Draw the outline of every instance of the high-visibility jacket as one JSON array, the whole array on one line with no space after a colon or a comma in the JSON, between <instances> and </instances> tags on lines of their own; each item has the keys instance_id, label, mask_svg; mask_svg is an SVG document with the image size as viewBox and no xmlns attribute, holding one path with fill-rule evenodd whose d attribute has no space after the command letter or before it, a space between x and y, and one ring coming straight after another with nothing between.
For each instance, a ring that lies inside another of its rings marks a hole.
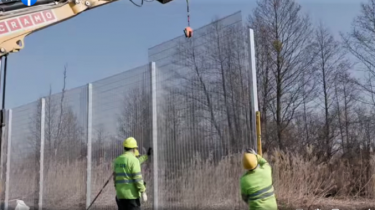
<instances>
[{"instance_id":1,"label":"high-visibility jacket","mask_svg":"<svg viewBox=\"0 0 375 210\"><path fill-rule=\"evenodd\" d=\"M249 209L254 210L278 210L276 199L272 182L272 169L268 162L263 158L257 154L258 163L258 167L252 171L248 171L241 177L240 182L242 199L249 204Z\"/></svg>"},{"instance_id":2,"label":"high-visibility jacket","mask_svg":"<svg viewBox=\"0 0 375 210\"><path fill-rule=\"evenodd\" d=\"M146 161L148 160L148 155L141 155L138 159L140 163L141 164L142 164Z\"/></svg>"},{"instance_id":3,"label":"high-visibility jacket","mask_svg":"<svg viewBox=\"0 0 375 210\"><path fill-rule=\"evenodd\" d=\"M126 152L121 155L114 160L113 168L114 172L114 179L117 199L135 199L139 198L141 193L145 192L146 188L142 177L141 170L140 162L139 161L132 152Z\"/></svg>"}]
</instances>

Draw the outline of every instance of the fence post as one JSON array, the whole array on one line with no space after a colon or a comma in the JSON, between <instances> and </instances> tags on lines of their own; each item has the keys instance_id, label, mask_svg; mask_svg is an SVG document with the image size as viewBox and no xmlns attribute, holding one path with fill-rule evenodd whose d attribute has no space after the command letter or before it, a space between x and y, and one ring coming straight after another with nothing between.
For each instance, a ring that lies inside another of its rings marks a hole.
<instances>
[{"instance_id":1,"label":"fence post","mask_svg":"<svg viewBox=\"0 0 375 210\"><path fill-rule=\"evenodd\" d=\"M250 96L252 108L251 113L252 130L253 142L253 146L258 149L257 147L256 128L256 117L255 113L259 111L258 105L257 86L256 64L255 49L255 44L254 33L253 29L249 29L249 42L250 72L250 82L251 82L250 86L251 90L250 89L251 94Z\"/></svg>"},{"instance_id":2,"label":"fence post","mask_svg":"<svg viewBox=\"0 0 375 210\"><path fill-rule=\"evenodd\" d=\"M86 208L88 208L91 202L91 181L92 153L92 85L90 82L87 86L87 174L86 193Z\"/></svg>"},{"instance_id":3,"label":"fence post","mask_svg":"<svg viewBox=\"0 0 375 210\"><path fill-rule=\"evenodd\" d=\"M41 98L41 118L40 137L40 163L39 182L39 196L38 209L41 210L43 209L43 189L44 183L43 185L44 179L44 156L45 136L45 98Z\"/></svg>"},{"instance_id":4,"label":"fence post","mask_svg":"<svg viewBox=\"0 0 375 210\"><path fill-rule=\"evenodd\" d=\"M157 133L157 100L156 95L157 97L156 90L157 84L156 71L156 67L155 62L151 62L150 66L151 68L151 82L152 104L152 136L153 158L153 187L154 185L153 194L153 208L154 210L158 210L159 209L158 190L158 154Z\"/></svg>"},{"instance_id":5,"label":"fence post","mask_svg":"<svg viewBox=\"0 0 375 210\"><path fill-rule=\"evenodd\" d=\"M6 172L5 189L4 208L6 210L8 210L9 200L9 188L10 170L10 164L11 150L11 146L12 128L12 110L10 109L8 110L7 121L7 153Z\"/></svg>"}]
</instances>

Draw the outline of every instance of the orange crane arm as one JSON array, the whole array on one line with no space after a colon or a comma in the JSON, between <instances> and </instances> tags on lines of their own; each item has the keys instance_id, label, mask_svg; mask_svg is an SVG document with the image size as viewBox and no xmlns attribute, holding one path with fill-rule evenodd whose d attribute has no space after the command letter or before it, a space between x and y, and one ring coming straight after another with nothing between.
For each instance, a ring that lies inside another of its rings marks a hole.
<instances>
[{"instance_id":1,"label":"orange crane arm","mask_svg":"<svg viewBox=\"0 0 375 210\"><path fill-rule=\"evenodd\" d=\"M85 11L117 1L118 0L70 0L63 2L51 1L45 4L34 6L30 6L25 8L14 10L6 11L2 8L0 8L0 19L0 57L7 54L17 52L24 48L24 41L25 37L36 31L41 30L69 19L72 18ZM157 0L163 4L170 2L172 0Z\"/></svg>"}]
</instances>

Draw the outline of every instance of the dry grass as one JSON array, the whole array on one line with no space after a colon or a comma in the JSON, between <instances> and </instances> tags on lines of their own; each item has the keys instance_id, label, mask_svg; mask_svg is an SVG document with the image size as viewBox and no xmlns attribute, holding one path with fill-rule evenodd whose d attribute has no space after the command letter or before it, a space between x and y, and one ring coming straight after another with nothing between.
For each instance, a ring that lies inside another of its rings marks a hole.
<instances>
[{"instance_id":1,"label":"dry grass","mask_svg":"<svg viewBox=\"0 0 375 210\"><path fill-rule=\"evenodd\" d=\"M274 185L279 204L295 207L314 208L364 209L375 206L375 202L371 200L374 195L375 181L371 178L365 180L361 174L359 158L354 166L345 161L333 159L330 163L318 163L316 159L277 151L272 154L263 156L273 165ZM240 161L241 155L233 155L215 163L211 160L203 160L198 156L190 164L182 164L183 171L173 174L168 171L159 170L160 177L165 177L165 179L159 179L159 200L164 209L182 208L191 209L218 209L222 207L226 209L247 209L246 205L240 200L239 185L239 179L243 172ZM77 209L85 206L86 178L86 164L82 161L68 164L54 164L50 166L45 176L44 187L44 206L48 209ZM32 205L35 191L35 173L30 170L20 170L12 172L10 194L11 198L23 198L27 204ZM92 167L92 199L110 176L111 167L110 163L104 163ZM111 181L95 204L93 209L110 209L115 207L113 182ZM151 166L149 162L143 168L145 179L147 183L148 193L150 201L143 205L146 210L152 206L152 193L153 188ZM374 162L372 159L370 168L373 174ZM362 171L366 169L362 167Z\"/></svg>"}]
</instances>

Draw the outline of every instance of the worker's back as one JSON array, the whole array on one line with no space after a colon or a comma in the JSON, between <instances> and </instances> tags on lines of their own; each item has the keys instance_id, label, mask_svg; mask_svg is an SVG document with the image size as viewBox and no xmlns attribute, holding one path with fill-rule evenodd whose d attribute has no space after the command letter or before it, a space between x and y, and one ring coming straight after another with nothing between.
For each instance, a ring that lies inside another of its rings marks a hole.
<instances>
[{"instance_id":1,"label":"worker's back","mask_svg":"<svg viewBox=\"0 0 375 210\"><path fill-rule=\"evenodd\" d=\"M247 196L248 203L251 210L277 210L277 205L273 187L272 182L272 171L271 167L263 157L257 155L258 161L258 166L255 170L246 172L241 178L240 182L241 186L241 192Z\"/></svg>"},{"instance_id":2,"label":"worker's back","mask_svg":"<svg viewBox=\"0 0 375 210\"><path fill-rule=\"evenodd\" d=\"M140 197L140 191L145 191L143 181L140 169L140 164L138 160L133 153L129 152L125 152L125 153L121 155L114 160L115 183L116 189L116 194L118 199L136 199Z\"/></svg>"}]
</instances>

